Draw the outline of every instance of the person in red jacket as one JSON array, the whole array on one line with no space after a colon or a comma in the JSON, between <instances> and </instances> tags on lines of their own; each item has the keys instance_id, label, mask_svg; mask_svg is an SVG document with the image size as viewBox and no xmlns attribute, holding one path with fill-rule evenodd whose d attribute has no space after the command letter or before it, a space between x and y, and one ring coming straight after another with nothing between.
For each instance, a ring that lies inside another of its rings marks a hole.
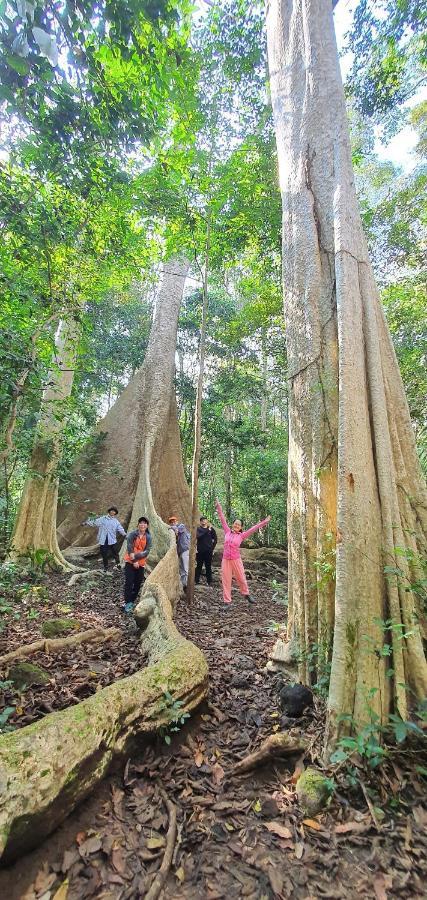
<instances>
[{"instance_id":1,"label":"person in red jacket","mask_svg":"<svg viewBox=\"0 0 427 900\"><path fill-rule=\"evenodd\" d=\"M125 612L131 612L135 604L142 584L145 579L145 574L144 569L148 555L150 551L152 542L149 530L149 522L147 518L143 516L138 519L138 528L130 532L127 537L127 550L124 556L125 564L125 575L124 606Z\"/></svg>"},{"instance_id":2,"label":"person in red jacket","mask_svg":"<svg viewBox=\"0 0 427 900\"><path fill-rule=\"evenodd\" d=\"M236 519L230 528L225 518L221 505L217 498L216 503L217 512L224 530L224 547L221 568L221 573L224 602L228 604L232 602L231 594L232 578L236 579L241 594L251 603L256 602L250 595L242 560L240 553L240 544L251 534L267 525L271 519L271 515L243 532L241 520Z\"/></svg>"}]
</instances>

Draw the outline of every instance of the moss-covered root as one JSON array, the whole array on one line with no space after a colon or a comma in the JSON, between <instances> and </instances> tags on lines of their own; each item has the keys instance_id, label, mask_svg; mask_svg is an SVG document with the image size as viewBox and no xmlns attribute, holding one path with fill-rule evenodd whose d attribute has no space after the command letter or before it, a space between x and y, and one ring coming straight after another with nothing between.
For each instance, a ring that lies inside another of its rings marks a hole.
<instances>
[{"instance_id":1,"label":"moss-covered root","mask_svg":"<svg viewBox=\"0 0 427 900\"><path fill-rule=\"evenodd\" d=\"M299 804L303 813L312 816L317 814L327 803L330 793L330 788L327 779L316 769L309 767L302 773L295 786Z\"/></svg>"},{"instance_id":2,"label":"moss-covered root","mask_svg":"<svg viewBox=\"0 0 427 900\"><path fill-rule=\"evenodd\" d=\"M43 637L48 638L53 638L80 630L81 626L80 622L76 619L72 618L57 618L53 619L49 619L44 621L41 629Z\"/></svg>"},{"instance_id":3,"label":"moss-covered root","mask_svg":"<svg viewBox=\"0 0 427 900\"><path fill-rule=\"evenodd\" d=\"M13 683L14 687L18 690L25 690L25 688L34 685L44 685L48 683L51 677L50 673L41 667L27 662L18 662L9 668L8 677Z\"/></svg>"},{"instance_id":4,"label":"moss-covered root","mask_svg":"<svg viewBox=\"0 0 427 900\"><path fill-rule=\"evenodd\" d=\"M206 693L208 672L205 658L196 646L181 638L173 649L155 664L111 685L75 706L52 714L20 731L4 735L0 740L0 789L2 797L0 816L0 852L3 862L7 862L33 847L55 828L92 789L105 774L112 760L127 751L135 735L150 734L168 724L170 713L165 705L164 691L168 690L174 699L183 701L182 712L189 712L199 704Z\"/></svg>"}]
</instances>

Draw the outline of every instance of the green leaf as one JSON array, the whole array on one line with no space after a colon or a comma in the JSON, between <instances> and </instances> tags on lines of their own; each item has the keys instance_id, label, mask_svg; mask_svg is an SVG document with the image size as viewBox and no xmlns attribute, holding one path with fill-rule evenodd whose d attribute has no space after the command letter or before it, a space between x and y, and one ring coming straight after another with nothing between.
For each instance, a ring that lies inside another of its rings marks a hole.
<instances>
[{"instance_id":1,"label":"green leaf","mask_svg":"<svg viewBox=\"0 0 427 900\"><path fill-rule=\"evenodd\" d=\"M406 738L408 729L406 723L402 720L403 721L393 723L393 728L397 742L402 743Z\"/></svg>"},{"instance_id":2,"label":"green leaf","mask_svg":"<svg viewBox=\"0 0 427 900\"><path fill-rule=\"evenodd\" d=\"M17 73L23 76L27 75L30 70L30 66L28 62L23 58L15 54L11 53L6 53L6 61L10 67L14 69Z\"/></svg>"},{"instance_id":3,"label":"green leaf","mask_svg":"<svg viewBox=\"0 0 427 900\"><path fill-rule=\"evenodd\" d=\"M343 751L342 749L338 749L331 754L330 761L332 764L339 763L344 761L348 758L348 754Z\"/></svg>"}]
</instances>

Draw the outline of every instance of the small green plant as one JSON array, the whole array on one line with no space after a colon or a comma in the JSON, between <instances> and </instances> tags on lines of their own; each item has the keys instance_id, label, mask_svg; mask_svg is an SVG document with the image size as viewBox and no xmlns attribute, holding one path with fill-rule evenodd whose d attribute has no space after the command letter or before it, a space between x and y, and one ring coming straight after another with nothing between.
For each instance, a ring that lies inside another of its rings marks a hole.
<instances>
[{"instance_id":1,"label":"small green plant","mask_svg":"<svg viewBox=\"0 0 427 900\"><path fill-rule=\"evenodd\" d=\"M0 567L0 603L2 606L7 605L16 597L17 587L19 585L22 578L22 574L14 563L5 562ZM0 615L2 612L1 607L0 609Z\"/></svg>"},{"instance_id":2,"label":"small green plant","mask_svg":"<svg viewBox=\"0 0 427 900\"><path fill-rule=\"evenodd\" d=\"M54 556L49 550L38 548L39 549L29 548L24 556L29 560L30 568L30 574L35 575L43 574L46 570L48 568L55 570L57 568Z\"/></svg>"},{"instance_id":3,"label":"small green plant","mask_svg":"<svg viewBox=\"0 0 427 900\"><path fill-rule=\"evenodd\" d=\"M310 674L313 675L313 691L322 697L326 698L328 694L331 669L330 653L325 641L325 645L314 642L308 650L300 651L298 658L299 663L307 663L307 667Z\"/></svg>"},{"instance_id":4,"label":"small green plant","mask_svg":"<svg viewBox=\"0 0 427 900\"><path fill-rule=\"evenodd\" d=\"M316 561L314 561L314 565L317 574L316 581L317 590L325 587L333 581L335 581L336 575L336 549L334 545L329 549L324 549ZM334 539L332 533L327 533L326 538L332 543Z\"/></svg>"},{"instance_id":5,"label":"small green plant","mask_svg":"<svg viewBox=\"0 0 427 900\"><path fill-rule=\"evenodd\" d=\"M0 599L0 614L1 616L5 615L9 615L13 610L13 606L6 602L2 599Z\"/></svg>"},{"instance_id":6,"label":"small green plant","mask_svg":"<svg viewBox=\"0 0 427 900\"><path fill-rule=\"evenodd\" d=\"M279 582L275 578L271 582L271 586L274 591L272 598L273 601L284 606L288 607L288 596L287 591L284 584Z\"/></svg>"},{"instance_id":7,"label":"small green plant","mask_svg":"<svg viewBox=\"0 0 427 900\"><path fill-rule=\"evenodd\" d=\"M382 724L378 715L372 707L372 702L379 689L373 686L366 694L365 699L367 723L359 731L351 715L343 715L338 718L338 723L347 723L349 731L355 731L354 735L346 736L340 739L330 761L334 763L346 763L350 777L358 781L357 770L351 775L351 757L356 753L366 762L369 768L374 769L390 756L393 744L402 744L412 734L425 735L415 720L405 720L397 713L390 713L387 724ZM396 641L403 641L414 633L405 625L390 618L386 619L376 618L372 620L382 633L382 641L369 635L362 635L365 646L365 652L374 656L378 666L393 655L393 646ZM427 718L427 702L421 702L414 711L414 717L424 722ZM395 671L391 663L385 673L387 678L394 678ZM408 692L412 693L410 685L398 683ZM385 571L391 568L385 566Z\"/></svg>"},{"instance_id":8,"label":"small green plant","mask_svg":"<svg viewBox=\"0 0 427 900\"><path fill-rule=\"evenodd\" d=\"M167 714L168 722L160 728L160 733L166 744L170 745L171 741L171 733L175 733L179 732L182 726L189 717L190 719L190 714L182 711L183 702L179 700L175 700L167 689L163 693L165 700L159 707L161 711L164 710Z\"/></svg>"},{"instance_id":9,"label":"small green plant","mask_svg":"<svg viewBox=\"0 0 427 900\"><path fill-rule=\"evenodd\" d=\"M32 620L36 619L40 617L40 612L36 610L33 608L31 608L28 613L27 616L27 620Z\"/></svg>"},{"instance_id":10,"label":"small green plant","mask_svg":"<svg viewBox=\"0 0 427 900\"><path fill-rule=\"evenodd\" d=\"M381 724L378 716L370 709L370 721L360 730L352 736L343 737L338 742L337 749L331 756L331 763L349 762L354 752L367 762L369 768L373 769L379 766L384 760L390 756L390 742L403 743L411 733L416 733L424 737L424 731L413 721L405 721L397 714L390 714L388 723L384 725ZM338 722L346 722L355 729L354 721L351 715L344 715L338 718Z\"/></svg>"},{"instance_id":11,"label":"small green plant","mask_svg":"<svg viewBox=\"0 0 427 900\"><path fill-rule=\"evenodd\" d=\"M418 576L414 580L410 580L406 571L401 567L397 565L388 565L384 567L384 573L387 577L392 579L396 577L404 587L405 592L411 592L418 596L424 606L427 606L427 560L414 552L411 548L395 546L394 553L396 557L402 557L408 565L409 571L415 572Z\"/></svg>"},{"instance_id":12,"label":"small green plant","mask_svg":"<svg viewBox=\"0 0 427 900\"><path fill-rule=\"evenodd\" d=\"M10 707L5 708L0 714L0 733L4 733L13 730L14 726L8 723L11 716L15 713L15 707Z\"/></svg>"},{"instance_id":13,"label":"small green plant","mask_svg":"<svg viewBox=\"0 0 427 900\"><path fill-rule=\"evenodd\" d=\"M277 622L273 620L270 620L267 626L266 631L274 633L278 633L285 630L286 628L286 623Z\"/></svg>"}]
</instances>

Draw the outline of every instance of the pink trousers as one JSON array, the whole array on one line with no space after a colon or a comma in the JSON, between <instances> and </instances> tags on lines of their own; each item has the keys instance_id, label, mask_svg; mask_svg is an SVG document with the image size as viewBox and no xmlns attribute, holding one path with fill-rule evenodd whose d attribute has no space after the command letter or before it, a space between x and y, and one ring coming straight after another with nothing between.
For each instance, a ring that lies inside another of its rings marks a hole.
<instances>
[{"instance_id":1,"label":"pink trousers","mask_svg":"<svg viewBox=\"0 0 427 900\"><path fill-rule=\"evenodd\" d=\"M221 572L224 602L229 603L231 602L231 594L232 578L234 577L237 581L240 592L244 596L249 594L249 590L246 578L242 560L241 558L235 559L228 559L222 558Z\"/></svg>"}]
</instances>

